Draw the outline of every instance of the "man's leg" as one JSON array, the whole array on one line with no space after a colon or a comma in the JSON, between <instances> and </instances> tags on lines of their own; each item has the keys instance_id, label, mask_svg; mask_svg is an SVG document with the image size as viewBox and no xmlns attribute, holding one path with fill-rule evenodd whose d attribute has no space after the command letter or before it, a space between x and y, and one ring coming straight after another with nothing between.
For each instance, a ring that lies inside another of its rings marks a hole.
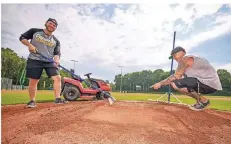
<instances>
[{"instance_id":1,"label":"man's leg","mask_svg":"<svg viewBox=\"0 0 231 144\"><path fill-rule=\"evenodd\" d=\"M55 96L56 98L60 98L61 88L61 76L59 75L54 76L50 77L53 79L54 91Z\"/></svg>"},{"instance_id":2,"label":"man's leg","mask_svg":"<svg viewBox=\"0 0 231 144\"><path fill-rule=\"evenodd\" d=\"M30 101L27 105L27 107L36 107L35 100L36 95L37 91L37 85L41 76L43 69L40 65L41 64L37 61L33 60L28 60L27 62L26 73L26 77L29 78L29 86L28 90L30 99Z\"/></svg>"},{"instance_id":3,"label":"man's leg","mask_svg":"<svg viewBox=\"0 0 231 144\"><path fill-rule=\"evenodd\" d=\"M211 91L205 86L205 85L201 83L195 78L189 77L185 77L187 78L180 79L175 81L171 83L171 86L176 90L182 93L192 97L197 100L197 104L194 104L191 109L196 110L201 110L208 106L210 103L211 102L204 97L200 96L200 93L205 94ZM199 85L199 90L198 88Z\"/></svg>"},{"instance_id":4,"label":"man's leg","mask_svg":"<svg viewBox=\"0 0 231 144\"><path fill-rule=\"evenodd\" d=\"M207 99L196 92L194 91L188 91L188 88L185 87L181 88L177 87L175 83L173 81L171 84L172 88L183 94L187 95L193 98L197 101L197 103L201 101L204 102L208 101L207 100Z\"/></svg>"},{"instance_id":5,"label":"man's leg","mask_svg":"<svg viewBox=\"0 0 231 144\"><path fill-rule=\"evenodd\" d=\"M35 101L35 97L37 92L37 85L39 81L39 79L34 79L30 78L29 81L29 88L28 88L30 99L31 101Z\"/></svg>"},{"instance_id":6,"label":"man's leg","mask_svg":"<svg viewBox=\"0 0 231 144\"><path fill-rule=\"evenodd\" d=\"M61 75L60 77L59 72L57 68L55 67L46 67L45 69L47 74L49 78L51 77L53 81L53 85L55 97L56 98L55 103L59 103L58 104L62 103L66 103L68 102L62 99L61 98L60 93L61 95Z\"/></svg>"}]
</instances>

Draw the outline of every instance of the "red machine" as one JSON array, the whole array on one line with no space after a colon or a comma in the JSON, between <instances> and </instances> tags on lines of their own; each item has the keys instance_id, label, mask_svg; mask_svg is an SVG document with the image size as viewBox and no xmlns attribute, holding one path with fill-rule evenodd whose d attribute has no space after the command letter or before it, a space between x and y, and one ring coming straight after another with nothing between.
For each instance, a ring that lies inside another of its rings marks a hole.
<instances>
[{"instance_id":1,"label":"red machine","mask_svg":"<svg viewBox=\"0 0 231 144\"><path fill-rule=\"evenodd\" d=\"M71 101L77 100L79 98L90 98L90 97L94 98L98 100L102 100L109 97L106 95L110 95L111 88L109 84L102 80L98 79L90 78L90 75L93 73L88 73L83 76L87 76L89 82L96 87L107 93L108 94L104 94L102 93L98 90L92 87L86 88L83 87L81 79L78 78L80 77L75 77L74 75L70 78L65 77L63 78L61 95L63 95L66 100Z\"/></svg>"}]
</instances>

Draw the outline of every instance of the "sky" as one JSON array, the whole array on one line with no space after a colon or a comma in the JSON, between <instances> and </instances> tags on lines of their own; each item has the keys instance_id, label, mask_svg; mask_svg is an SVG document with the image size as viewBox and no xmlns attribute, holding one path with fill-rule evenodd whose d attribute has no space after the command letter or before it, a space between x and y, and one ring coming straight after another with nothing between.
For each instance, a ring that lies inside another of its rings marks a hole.
<instances>
[{"instance_id":1,"label":"sky","mask_svg":"<svg viewBox=\"0 0 231 144\"><path fill-rule=\"evenodd\" d=\"M121 68L117 66L123 66L122 70L123 74L139 71L161 69L169 71L171 67L171 62L168 58L173 46L173 39L174 31L176 31L175 46L181 46L185 48L188 54L192 54L206 58L216 69L223 68L231 72L231 4L178 4L180 3L168 4L145 3L143 4L2 4L1 13L1 47L8 47L14 50L20 56L27 57L29 53L27 47L22 44L19 40L20 35L31 28L44 28L44 23L49 17L54 18L58 21L58 27L54 34L61 43L61 65L69 69L74 67L74 63L70 60L78 60L75 64L75 74L82 76L87 73L92 73L92 77L99 78L112 82L117 74L121 74ZM174 69L177 65L174 60Z\"/></svg>"}]
</instances>

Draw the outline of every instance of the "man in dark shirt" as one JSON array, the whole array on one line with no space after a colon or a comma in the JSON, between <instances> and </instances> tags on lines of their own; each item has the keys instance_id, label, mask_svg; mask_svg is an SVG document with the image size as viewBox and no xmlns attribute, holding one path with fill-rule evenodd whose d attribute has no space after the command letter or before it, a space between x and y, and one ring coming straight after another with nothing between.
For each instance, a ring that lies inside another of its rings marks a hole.
<instances>
[{"instance_id":1,"label":"man in dark shirt","mask_svg":"<svg viewBox=\"0 0 231 144\"><path fill-rule=\"evenodd\" d=\"M57 21L54 19L50 18L46 21L44 29L32 28L27 31L21 35L19 39L23 44L27 46L30 53L28 57L26 69L26 77L29 78L29 91L30 101L27 105L27 107L36 107L35 97L36 95L37 89L37 85L44 69L49 78L52 78L54 82L54 91L56 99L55 98L55 103L66 103L66 101L65 100L60 98L61 88L61 76L59 75L59 71L58 66L60 62L60 43L58 39L53 35L53 33L56 29L58 25ZM50 62L39 55L37 52L41 53L47 57L50 58L54 59L55 63L55 64ZM31 40L30 42L27 40Z\"/></svg>"}]
</instances>

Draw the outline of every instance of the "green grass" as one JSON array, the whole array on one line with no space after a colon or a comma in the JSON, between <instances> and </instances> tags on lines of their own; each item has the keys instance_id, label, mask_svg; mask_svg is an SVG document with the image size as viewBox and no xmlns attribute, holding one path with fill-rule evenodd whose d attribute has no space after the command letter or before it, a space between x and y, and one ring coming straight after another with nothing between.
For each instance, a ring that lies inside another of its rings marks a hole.
<instances>
[{"instance_id":1,"label":"green grass","mask_svg":"<svg viewBox=\"0 0 231 144\"><path fill-rule=\"evenodd\" d=\"M17 104L27 103L29 99L28 92L26 91L2 91L2 95L1 99L2 105ZM160 94L140 93L124 93L112 92L112 95L118 100L127 100L142 101L146 101L149 99L155 100L161 96L165 95L164 94ZM208 107L213 109L220 110L231 111L231 99L230 97L220 96L205 96L210 99L211 103L212 104ZM36 99L37 102L51 102L54 100L54 96L53 91L38 91ZM181 96L182 95L177 95L180 100L182 103L191 104L195 103L195 100L189 97ZM171 102L177 102L177 100L173 97L171 95ZM167 101L167 96L165 96L160 100L164 100ZM222 98L226 98L226 100L222 100ZM220 98L219 100L215 98Z\"/></svg>"},{"instance_id":2,"label":"green grass","mask_svg":"<svg viewBox=\"0 0 231 144\"><path fill-rule=\"evenodd\" d=\"M28 103L29 99L29 96L27 91L5 91L7 92L2 92L1 95L1 99L2 105L17 104L19 104ZM39 102L45 102L52 101L54 100L54 96L52 92L48 91L38 91L36 98L36 101Z\"/></svg>"},{"instance_id":3,"label":"green grass","mask_svg":"<svg viewBox=\"0 0 231 144\"><path fill-rule=\"evenodd\" d=\"M118 100L134 100L147 101L148 99L157 100L159 97L165 95L163 94L150 94L134 93L136 94L128 93L112 93L114 94L113 96ZM218 110L231 111L231 97L221 96L204 96L209 99L210 99L211 105L210 104L209 108ZM195 102L195 100L190 97L187 97L179 95L179 97L177 94L178 99L183 103L188 104L194 104ZM172 96L171 95L170 101L173 102L179 102ZM160 99L161 100L167 101L168 100L168 96L167 95ZM226 98L230 100L222 100L222 98ZM219 100L214 98L220 98Z\"/></svg>"}]
</instances>

